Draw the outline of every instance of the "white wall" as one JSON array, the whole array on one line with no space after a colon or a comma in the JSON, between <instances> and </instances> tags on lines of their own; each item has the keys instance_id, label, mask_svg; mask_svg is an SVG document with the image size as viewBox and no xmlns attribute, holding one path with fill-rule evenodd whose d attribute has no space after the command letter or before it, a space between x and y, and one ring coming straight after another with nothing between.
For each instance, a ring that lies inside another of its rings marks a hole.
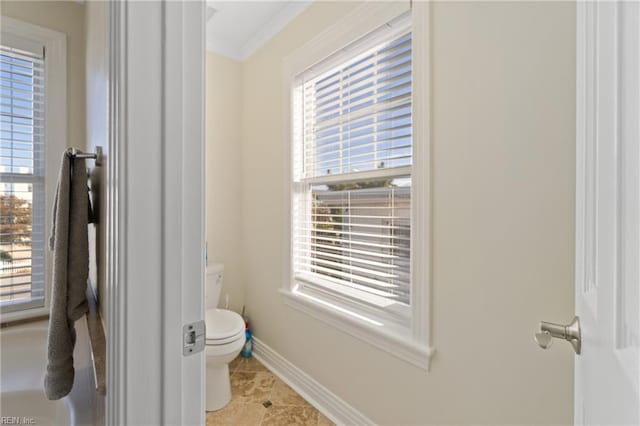
<instances>
[{"instance_id":1,"label":"white wall","mask_svg":"<svg viewBox=\"0 0 640 426\"><path fill-rule=\"evenodd\" d=\"M90 177L93 208L98 222L89 228L90 259L90 281L98 300L98 306L103 325L107 324L106 312L108 303L106 298L107 242L106 236L107 226L107 182L109 177L107 173L108 149L108 103L109 78L108 59L108 36L107 32L108 16L108 3L102 1L85 3L86 59L86 109L87 151L94 153L99 145L103 148L102 166L96 167L94 161L87 161L88 166L92 168Z\"/></svg>"},{"instance_id":2,"label":"white wall","mask_svg":"<svg viewBox=\"0 0 640 426\"><path fill-rule=\"evenodd\" d=\"M344 2L316 2L242 65L242 157L226 156L227 167L241 167L241 215L228 224L242 223L241 267L246 288L246 301L256 336L374 421L381 424L516 424L572 424L573 354L569 345L558 344L550 351L541 351L532 340L539 319L566 321L573 315L575 80L575 5L569 2L436 2L432 9L432 47L433 223L432 242L432 332L436 355L428 373L284 305L278 290L283 284L281 256L283 252L283 172L286 159L283 143L282 59L359 4Z\"/></svg>"},{"instance_id":3,"label":"white wall","mask_svg":"<svg viewBox=\"0 0 640 426\"><path fill-rule=\"evenodd\" d=\"M224 282L219 305L224 308L225 295L229 294L230 308L240 313L245 302L244 297L245 287L241 271L244 264L240 244L243 230L241 213L241 181L242 177L240 169L241 147L241 84L242 70L241 63L213 53L207 53L207 84L206 111L207 116L206 135L207 165L206 175L208 263L224 263L225 269Z\"/></svg>"}]
</instances>

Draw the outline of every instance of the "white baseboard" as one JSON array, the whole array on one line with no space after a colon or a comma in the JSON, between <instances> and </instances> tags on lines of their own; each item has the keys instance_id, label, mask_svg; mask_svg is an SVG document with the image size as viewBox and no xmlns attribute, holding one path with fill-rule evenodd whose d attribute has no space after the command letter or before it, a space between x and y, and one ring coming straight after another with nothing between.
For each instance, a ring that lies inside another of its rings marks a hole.
<instances>
[{"instance_id":1,"label":"white baseboard","mask_svg":"<svg viewBox=\"0 0 640 426\"><path fill-rule=\"evenodd\" d=\"M254 344L253 349L255 357L284 382L292 388L317 409L338 425L373 425L374 423L363 414L344 401L318 382L257 338L253 337Z\"/></svg>"}]
</instances>

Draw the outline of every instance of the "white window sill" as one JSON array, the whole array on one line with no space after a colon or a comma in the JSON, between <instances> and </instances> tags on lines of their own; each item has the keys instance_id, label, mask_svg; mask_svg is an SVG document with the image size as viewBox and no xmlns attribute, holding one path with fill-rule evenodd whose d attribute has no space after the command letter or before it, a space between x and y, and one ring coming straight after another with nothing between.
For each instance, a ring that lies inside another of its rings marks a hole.
<instances>
[{"instance_id":1,"label":"white window sill","mask_svg":"<svg viewBox=\"0 0 640 426\"><path fill-rule=\"evenodd\" d=\"M10 323L10 322L26 320L34 318L40 318L49 315L49 307L38 307L36 308L26 309L10 312L4 312L0 313L0 323Z\"/></svg>"},{"instance_id":2,"label":"white window sill","mask_svg":"<svg viewBox=\"0 0 640 426\"><path fill-rule=\"evenodd\" d=\"M416 341L407 335L392 331L383 324L347 311L342 312L321 301L313 299L301 293L292 291L288 289L281 289L280 292L283 296L286 304L291 307L333 326L339 330L351 335L399 358L425 370L429 370L430 362L434 352L433 348Z\"/></svg>"}]
</instances>

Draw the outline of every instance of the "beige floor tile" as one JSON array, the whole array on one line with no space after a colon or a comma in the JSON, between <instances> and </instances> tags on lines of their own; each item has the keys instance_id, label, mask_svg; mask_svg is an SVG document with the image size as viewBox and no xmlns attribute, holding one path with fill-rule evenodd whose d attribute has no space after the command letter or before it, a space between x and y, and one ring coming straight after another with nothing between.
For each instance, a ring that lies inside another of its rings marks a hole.
<instances>
[{"instance_id":1,"label":"beige floor tile","mask_svg":"<svg viewBox=\"0 0 640 426\"><path fill-rule=\"evenodd\" d=\"M222 409L214 412L208 412L206 416L206 426L258 426L260 425L266 409L260 403L241 403L232 401L231 403Z\"/></svg>"},{"instance_id":2,"label":"beige floor tile","mask_svg":"<svg viewBox=\"0 0 640 426\"><path fill-rule=\"evenodd\" d=\"M237 367L240 363L242 359L242 358L239 354L229 365L229 372L232 373L236 370Z\"/></svg>"},{"instance_id":3,"label":"beige floor tile","mask_svg":"<svg viewBox=\"0 0 640 426\"><path fill-rule=\"evenodd\" d=\"M239 356L230 363L229 368L231 375L232 400L230 404L221 410L207 413L207 426L275 426L303 425L316 426L334 426L333 422L320 413L285 383L275 376L253 357L245 358ZM268 400L273 404L266 409L262 404Z\"/></svg>"},{"instance_id":4,"label":"beige floor tile","mask_svg":"<svg viewBox=\"0 0 640 426\"><path fill-rule=\"evenodd\" d=\"M277 378L273 386L271 394L269 399L275 407L276 406L292 405L301 406L309 406L308 402L305 400L284 382Z\"/></svg>"},{"instance_id":5,"label":"beige floor tile","mask_svg":"<svg viewBox=\"0 0 640 426\"><path fill-rule=\"evenodd\" d=\"M335 426L335 424L328 418L322 414L323 413L318 412L318 420L317 425L320 426Z\"/></svg>"},{"instance_id":6,"label":"beige floor tile","mask_svg":"<svg viewBox=\"0 0 640 426\"><path fill-rule=\"evenodd\" d=\"M262 403L268 399L276 379L270 372L251 372L237 371L232 374L230 379L232 394L232 401L247 403Z\"/></svg>"},{"instance_id":7,"label":"beige floor tile","mask_svg":"<svg viewBox=\"0 0 640 426\"><path fill-rule=\"evenodd\" d=\"M310 406L275 406L275 405L266 409L266 410L262 423L263 426L287 426L291 425L312 426L316 426L318 421L318 411L314 408Z\"/></svg>"},{"instance_id":8,"label":"beige floor tile","mask_svg":"<svg viewBox=\"0 0 640 426\"><path fill-rule=\"evenodd\" d=\"M234 362L236 362L235 369L234 371L259 372L257 371L267 371L269 370L265 367L258 361L253 357L245 358L239 355Z\"/></svg>"}]
</instances>

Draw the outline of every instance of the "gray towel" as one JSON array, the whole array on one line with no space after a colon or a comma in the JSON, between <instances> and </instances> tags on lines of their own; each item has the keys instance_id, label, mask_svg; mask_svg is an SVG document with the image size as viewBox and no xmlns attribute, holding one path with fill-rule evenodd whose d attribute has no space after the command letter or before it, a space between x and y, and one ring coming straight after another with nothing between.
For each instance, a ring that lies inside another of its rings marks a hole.
<instances>
[{"instance_id":1,"label":"gray towel","mask_svg":"<svg viewBox=\"0 0 640 426\"><path fill-rule=\"evenodd\" d=\"M74 379L73 354L75 342L74 322L88 311L86 293L89 265L88 240L88 218L87 173L84 159L71 159L69 149L63 154L54 203L53 223L49 246L53 253L53 280L48 335L48 361L44 384L45 392L49 400L59 399L67 395L72 388Z\"/></svg>"}]
</instances>

